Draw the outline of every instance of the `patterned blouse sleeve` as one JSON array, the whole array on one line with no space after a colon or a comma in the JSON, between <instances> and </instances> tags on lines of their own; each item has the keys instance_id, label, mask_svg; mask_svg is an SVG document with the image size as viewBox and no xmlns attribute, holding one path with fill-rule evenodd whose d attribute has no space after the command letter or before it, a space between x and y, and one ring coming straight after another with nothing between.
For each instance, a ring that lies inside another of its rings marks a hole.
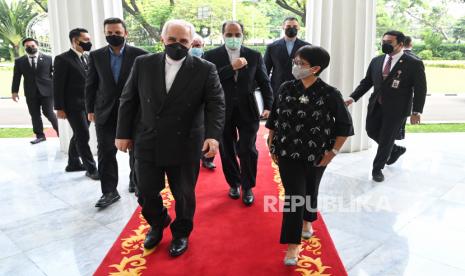
<instances>
[{"instance_id":1,"label":"patterned blouse sleeve","mask_svg":"<svg viewBox=\"0 0 465 276\"><path fill-rule=\"evenodd\" d=\"M340 92L336 89L330 94L329 103L328 101L330 110L333 115L335 122L335 126L334 132L336 137L340 136L345 137L353 136L354 134L353 124L350 112L348 110L345 104L342 96Z\"/></svg>"},{"instance_id":2,"label":"patterned blouse sleeve","mask_svg":"<svg viewBox=\"0 0 465 276\"><path fill-rule=\"evenodd\" d=\"M265 127L271 130L275 130L275 126L276 122L278 119L277 108L279 101L279 96L285 88L285 83L281 85L276 94L276 96L274 99L271 111L269 116L265 125Z\"/></svg>"}]
</instances>

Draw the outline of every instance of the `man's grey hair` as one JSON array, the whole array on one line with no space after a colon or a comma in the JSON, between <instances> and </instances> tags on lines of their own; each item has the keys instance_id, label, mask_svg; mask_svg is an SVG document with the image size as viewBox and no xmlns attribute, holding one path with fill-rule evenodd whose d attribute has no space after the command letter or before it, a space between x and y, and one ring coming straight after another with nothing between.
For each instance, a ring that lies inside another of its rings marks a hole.
<instances>
[{"instance_id":1,"label":"man's grey hair","mask_svg":"<svg viewBox=\"0 0 465 276\"><path fill-rule=\"evenodd\" d=\"M201 42L203 46L204 43L204 41L203 37L196 33L193 38L193 40L197 40Z\"/></svg>"},{"instance_id":2,"label":"man's grey hair","mask_svg":"<svg viewBox=\"0 0 465 276\"><path fill-rule=\"evenodd\" d=\"M167 32L170 26L175 25L183 26L184 27L188 29L191 35L191 39L193 39L196 34L195 28L192 23L189 22L181 19L174 19L167 21L163 26L161 35L162 37L166 37Z\"/></svg>"}]
</instances>

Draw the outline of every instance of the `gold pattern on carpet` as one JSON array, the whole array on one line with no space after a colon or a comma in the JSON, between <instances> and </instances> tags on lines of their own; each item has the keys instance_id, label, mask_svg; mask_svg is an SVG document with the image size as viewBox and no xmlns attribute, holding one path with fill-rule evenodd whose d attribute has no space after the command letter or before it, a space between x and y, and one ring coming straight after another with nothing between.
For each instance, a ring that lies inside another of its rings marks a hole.
<instances>
[{"instance_id":1,"label":"gold pattern on carpet","mask_svg":"<svg viewBox=\"0 0 465 276\"><path fill-rule=\"evenodd\" d=\"M110 273L111 276L141 276L143 271L147 269L145 257L153 253L157 247L150 250L145 250L143 246L143 242L150 226L144 218L142 214L139 215L140 224L136 230L132 230L133 235L129 237L121 239L122 243L121 242L122 254L125 255L131 254L137 251L141 251L141 253L129 257L124 257L119 264L111 265L108 267L114 268L118 271ZM169 188L167 181L165 181L165 188L160 193L162 197L164 206L167 208L171 208L174 198Z\"/></svg>"}]
</instances>

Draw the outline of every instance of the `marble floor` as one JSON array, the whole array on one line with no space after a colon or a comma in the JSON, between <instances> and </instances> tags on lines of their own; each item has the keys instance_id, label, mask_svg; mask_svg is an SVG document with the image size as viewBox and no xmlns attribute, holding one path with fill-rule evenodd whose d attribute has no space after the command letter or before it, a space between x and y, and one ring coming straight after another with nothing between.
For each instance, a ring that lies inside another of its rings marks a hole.
<instances>
[{"instance_id":1,"label":"marble floor","mask_svg":"<svg viewBox=\"0 0 465 276\"><path fill-rule=\"evenodd\" d=\"M465 219L465 134L409 134L404 144L409 149L398 163L385 169L386 182L380 184L371 181L370 170L374 149L358 153L338 155L326 172L320 191L320 208L342 260L350 275L449 275L465 275ZM127 192L128 166L120 166L120 192L123 198L111 207L100 211L93 207L99 196L99 183L88 179L81 173L64 173L66 158L59 150L58 138L52 139L35 146L29 145L28 139L0 139L0 246L0 275L91 275L94 271L122 229L137 205L135 197ZM121 165L128 162L126 154L117 154Z\"/></svg>"}]
</instances>

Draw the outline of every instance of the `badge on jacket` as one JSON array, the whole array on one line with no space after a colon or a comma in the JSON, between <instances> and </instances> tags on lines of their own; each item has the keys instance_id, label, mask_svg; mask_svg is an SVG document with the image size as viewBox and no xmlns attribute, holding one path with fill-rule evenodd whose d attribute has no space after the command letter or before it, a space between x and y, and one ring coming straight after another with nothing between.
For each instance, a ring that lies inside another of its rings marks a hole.
<instances>
[{"instance_id":1,"label":"badge on jacket","mask_svg":"<svg viewBox=\"0 0 465 276\"><path fill-rule=\"evenodd\" d=\"M398 89L400 84L400 76L402 72L403 71L399 70L397 71L397 75L394 77L391 87L395 89Z\"/></svg>"}]
</instances>

